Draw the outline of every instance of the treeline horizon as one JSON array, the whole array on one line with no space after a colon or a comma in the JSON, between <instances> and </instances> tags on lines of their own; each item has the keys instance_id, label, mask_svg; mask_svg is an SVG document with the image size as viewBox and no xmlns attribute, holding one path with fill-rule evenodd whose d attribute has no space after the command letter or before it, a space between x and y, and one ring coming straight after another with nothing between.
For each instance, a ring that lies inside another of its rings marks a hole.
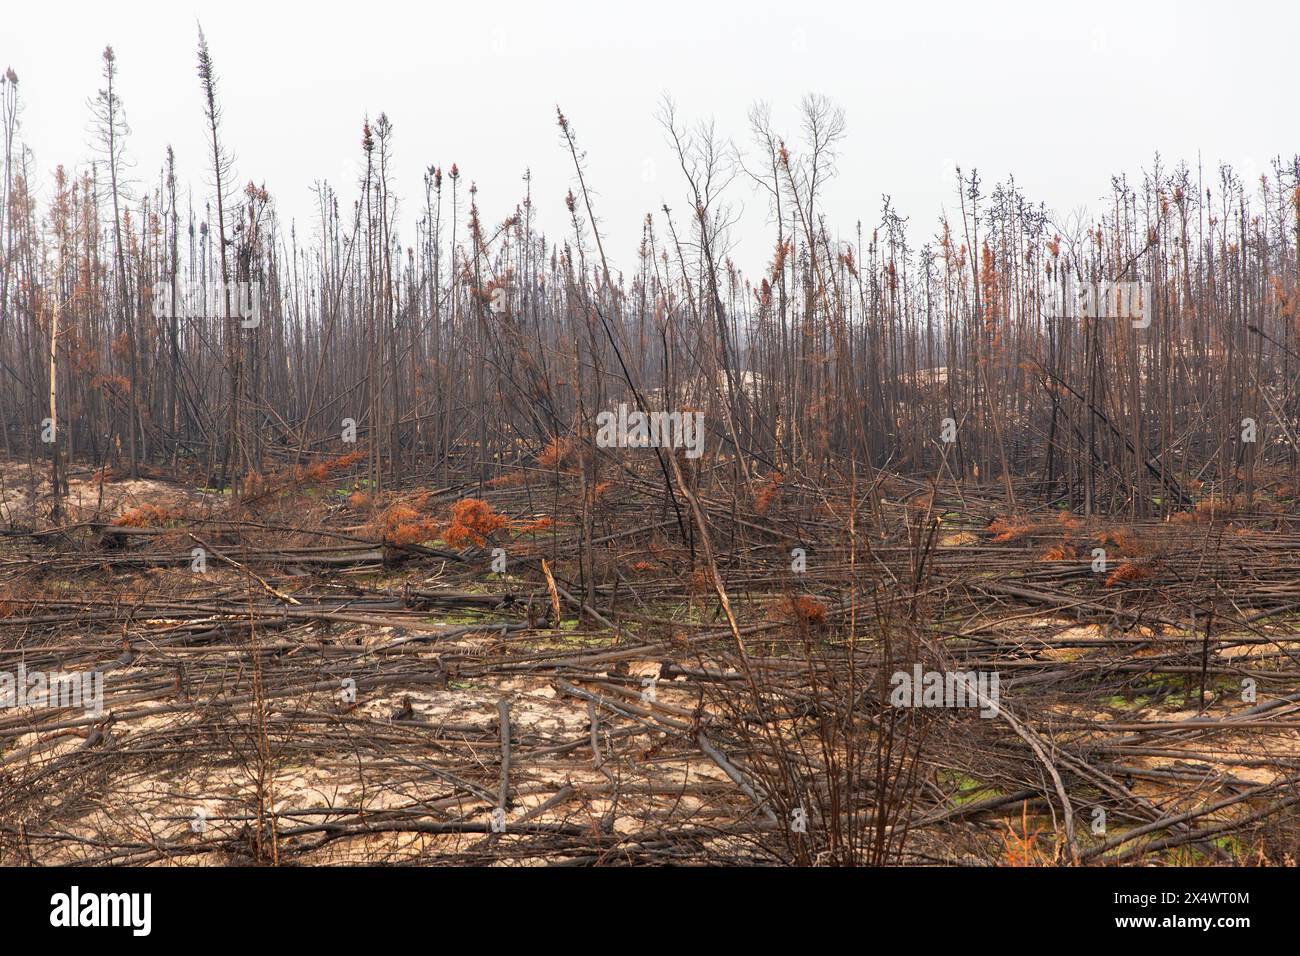
<instances>
[{"instance_id":1,"label":"treeline horizon","mask_svg":"<svg viewBox=\"0 0 1300 956\"><path fill-rule=\"evenodd\" d=\"M1012 180L988 187L975 171L954 170L955 213L920 247L887 196L878 223L838 240L822 193L833 176L845 117L829 98L806 96L798 130L776 130L762 105L750 112L750 143L736 151L707 124L687 124L667 102L658 120L680 163L681 201L646 215L634 267L616 272L607 262L596 189L615 189L558 107L560 142L574 164L567 231L551 237L538 230L532 180L491 219L467 170L429 165L419 185L392 181L395 123L383 114L358 126L358 184L347 192L319 182L310 237L279 223L274 198L255 178L236 182L222 127L218 70L200 31L192 121L206 130L201 209L186 204L170 147L142 193L128 197L122 172L129 140L111 47L103 55L103 85L92 101L100 154L89 169L55 168L53 200L41 208L33 198L34 168L17 124L21 85L11 69L0 86L5 176L0 196L0 454L50 463L56 491L68 460L115 466L135 475L148 466L197 468L207 483L245 494L316 463L347 459L377 492L415 480L473 477L483 486L526 468L556 466L559 446L588 448L570 459L590 479L609 453L595 449L596 415L616 404L704 413L709 474L746 499L776 476L871 480L878 472L999 487L1009 510L1046 506L1145 517L1261 493L1295 496L1300 262L1300 157L1272 162L1270 173L1246 184L1228 165L1206 172L1157 159L1136 183L1115 175L1110 199L1095 218L1056 222ZM747 274L725 253L733 212L727 197L745 181L767 196L772 255ZM1053 314L1050 304L1072 285L1135 283L1149 291L1143 325L1108 317ZM226 289L256 289L258 322L250 327L233 307L207 316L159 306L191 289L212 302ZM398 197L420 209L406 238L396 227Z\"/></svg>"}]
</instances>

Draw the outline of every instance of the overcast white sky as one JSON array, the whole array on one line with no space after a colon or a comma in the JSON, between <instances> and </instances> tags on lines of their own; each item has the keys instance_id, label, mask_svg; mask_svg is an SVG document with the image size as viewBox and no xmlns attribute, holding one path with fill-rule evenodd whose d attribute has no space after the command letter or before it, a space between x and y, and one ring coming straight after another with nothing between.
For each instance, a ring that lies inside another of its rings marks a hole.
<instances>
[{"instance_id":1,"label":"overcast white sky","mask_svg":"<svg viewBox=\"0 0 1300 956\"><path fill-rule=\"evenodd\" d=\"M235 154L238 180L266 183L284 217L311 231L312 182L327 178L349 203L356 193L362 117L386 111L395 126L395 188L405 202L403 235L409 242L425 166L458 163L466 180L477 181L483 218L496 224L514 208L530 166L541 226L554 235L568 228L562 200L573 178L555 126L554 107L562 104L585 148L608 251L616 267L633 267L642 217L665 203L686 214L684 185L654 118L660 97L671 94L685 118L714 117L722 135L748 146L747 111L755 100L770 101L778 126L797 136L797 102L806 91L825 93L844 108L849 123L838 177L825 196L829 222L848 236L859 218L867 229L878 220L883 192L911 219L913 239L925 241L944 207L955 208L952 166L977 167L987 187L1013 173L1030 196L1063 213L1098 201L1114 172L1137 178L1158 150L1168 163L1202 157L1209 171L1222 159L1257 177L1272 156L1295 153L1297 13L1293 2L1219 4L1170 0L1067 3L829 3L818 0L658 0L652 3L446 2L173 3L6 3L0 22L0 55L21 77L23 137L35 154L45 198L55 165L80 166L93 156L87 101L100 86L101 50L111 42L118 55L121 94L132 130L127 149L138 182L153 184L167 144L175 146L181 179L204 191L202 121L195 65L196 20L202 20L219 73L227 143ZM752 276L771 256L765 200L739 179L727 196L744 214L735 232L737 262Z\"/></svg>"}]
</instances>

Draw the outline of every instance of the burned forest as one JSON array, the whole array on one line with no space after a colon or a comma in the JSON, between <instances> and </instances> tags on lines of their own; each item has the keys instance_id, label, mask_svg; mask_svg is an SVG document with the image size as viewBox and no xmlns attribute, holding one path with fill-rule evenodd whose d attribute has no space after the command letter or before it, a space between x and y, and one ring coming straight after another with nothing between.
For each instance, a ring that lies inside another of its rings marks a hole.
<instances>
[{"instance_id":1,"label":"burned forest","mask_svg":"<svg viewBox=\"0 0 1300 956\"><path fill-rule=\"evenodd\" d=\"M31 80L10 67L0 93L0 866L576 865L1130 867L1294 867L1300 845L1300 156L1274 158L1258 176L1196 154L1094 173L1101 198L1084 211L1055 212L1056 198L954 163L939 215L882 198L866 220L830 201L829 185L856 175L843 150L850 120L833 95L791 93L787 123L761 104L721 126L669 99L639 124L672 153L661 205L645 209L638 245L615 244L603 205L622 185L587 132L606 119L554 107L548 139L523 145L514 195L484 188L455 159L456 128L416 182L397 174L410 115L344 116L354 180L265 181L230 133L223 48L199 29L186 36L189 73L151 79L185 86L192 111L174 116L132 110L121 77L151 68L104 47L82 115L49 118L25 108ZM33 123L88 123L87 156L37 156L24 139ZM150 123L202 130L204 152L143 154L135 140ZM563 156L565 180L529 172L531 151ZM743 215L764 253L741 263L733 236ZM284 215L281 196L310 191L311 215Z\"/></svg>"}]
</instances>

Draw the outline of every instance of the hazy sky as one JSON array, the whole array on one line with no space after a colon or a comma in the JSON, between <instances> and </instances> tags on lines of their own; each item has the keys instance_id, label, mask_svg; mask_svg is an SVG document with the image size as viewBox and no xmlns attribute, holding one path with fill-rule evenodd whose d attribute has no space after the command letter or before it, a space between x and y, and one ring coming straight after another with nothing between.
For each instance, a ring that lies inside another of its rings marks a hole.
<instances>
[{"instance_id":1,"label":"hazy sky","mask_svg":"<svg viewBox=\"0 0 1300 956\"><path fill-rule=\"evenodd\" d=\"M643 215L667 203L685 219L685 187L654 116L663 94L672 95L685 119L714 118L722 135L748 148L747 112L754 101L769 101L778 127L798 138L797 102L808 91L824 93L844 108L849 123L836 178L826 193L827 220L845 235L878 222L882 195L889 192L919 242L933 235L940 211L955 206L952 166L977 167L987 187L1013 173L1031 198L1063 213L1098 201L1114 172L1137 178L1158 150L1168 163L1201 156L1209 172L1223 159L1255 178L1273 156L1295 153L1296 48L1300 15L1292 3L1182 3L1171 0L1057 4L902 2L885 5L757 0L627 3L465 2L225 3L7 3L0 21L0 55L21 77L23 137L34 151L44 198L56 164L81 165L94 156L87 103L100 85L101 49L112 42L118 57L121 95L132 130L127 146L138 190L154 183L168 142L176 148L180 177L198 192L207 190L199 87L195 72L196 20L201 18L218 69L227 143L236 155L237 181L266 183L282 214L312 231L312 182L329 179L349 205L357 190L362 119L385 111L395 125L395 190L404 201L403 236L409 243L425 166L458 163L465 180L475 180L484 221L498 224L522 197L524 168L531 168L540 224L553 235L568 229L563 197L573 182L568 156L560 146L553 110L561 104L588 154L590 181L614 266L632 268ZM726 195L743 217L733 234L737 262L752 276L771 256L765 201L741 178Z\"/></svg>"}]
</instances>

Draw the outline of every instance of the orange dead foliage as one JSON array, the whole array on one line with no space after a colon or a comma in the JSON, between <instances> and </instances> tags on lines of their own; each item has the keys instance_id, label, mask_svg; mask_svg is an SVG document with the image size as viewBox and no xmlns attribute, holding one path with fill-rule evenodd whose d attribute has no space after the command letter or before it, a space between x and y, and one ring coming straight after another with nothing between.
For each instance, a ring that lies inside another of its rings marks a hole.
<instances>
[{"instance_id":1,"label":"orange dead foliage","mask_svg":"<svg viewBox=\"0 0 1300 956\"><path fill-rule=\"evenodd\" d=\"M1083 520L1077 517L1072 513L1068 511L1063 511L1058 514L1057 519L1063 530L1067 532L1074 532L1079 530L1084 524Z\"/></svg>"},{"instance_id":2,"label":"orange dead foliage","mask_svg":"<svg viewBox=\"0 0 1300 956\"><path fill-rule=\"evenodd\" d=\"M553 527L554 523L553 519L549 517L543 517L533 521L518 523L514 529L518 534L522 534L533 533L548 530Z\"/></svg>"},{"instance_id":3,"label":"orange dead foliage","mask_svg":"<svg viewBox=\"0 0 1300 956\"><path fill-rule=\"evenodd\" d=\"M1003 864L1010 867L1033 867L1050 865L1051 860L1046 853L1039 848L1038 841L1042 831L1042 827L1036 827L1031 831L1028 825L1027 802L1023 804L1021 827L1019 832L1008 822L1004 821L1009 833L1001 837L1003 844Z\"/></svg>"},{"instance_id":4,"label":"orange dead foliage","mask_svg":"<svg viewBox=\"0 0 1300 956\"><path fill-rule=\"evenodd\" d=\"M98 375L93 377L91 381L91 388L101 388L111 393L125 394L129 393L131 388L129 380L120 374Z\"/></svg>"},{"instance_id":5,"label":"orange dead foliage","mask_svg":"<svg viewBox=\"0 0 1300 956\"><path fill-rule=\"evenodd\" d=\"M688 587L689 594L698 594L707 592L713 589L714 584L712 575L705 569L701 568L697 568L692 574Z\"/></svg>"},{"instance_id":6,"label":"orange dead foliage","mask_svg":"<svg viewBox=\"0 0 1300 956\"><path fill-rule=\"evenodd\" d=\"M1099 539L1100 547L1116 550L1121 557L1141 557L1149 553L1150 549L1146 543L1139 539L1133 530L1128 528L1117 528L1108 530L1102 533Z\"/></svg>"},{"instance_id":7,"label":"orange dead foliage","mask_svg":"<svg viewBox=\"0 0 1300 956\"><path fill-rule=\"evenodd\" d=\"M451 522L444 535L446 542L453 547L462 547L468 544L483 546L486 542L488 536L509 525L509 519L495 512L488 503L480 499L466 498L453 504L451 512Z\"/></svg>"},{"instance_id":8,"label":"orange dead foliage","mask_svg":"<svg viewBox=\"0 0 1300 956\"><path fill-rule=\"evenodd\" d=\"M360 449L341 456L312 463L305 466L299 465L289 466L269 474L251 473L242 479L241 488L244 497L250 498L281 493L302 483L321 483L365 459L368 453Z\"/></svg>"},{"instance_id":9,"label":"orange dead foliage","mask_svg":"<svg viewBox=\"0 0 1300 956\"><path fill-rule=\"evenodd\" d=\"M994 534L993 541L1003 543L1017 541L1035 533L1050 534L1056 532L1061 534L1060 542L1044 554L1040 559L1046 561L1074 559L1077 555L1076 550L1068 541L1069 536L1078 532L1084 525L1083 521L1070 512L1062 511L1057 514L1055 521L1032 522L1027 517L1016 515L994 518L987 529Z\"/></svg>"},{"instance_id":10,"label":"orange dead foliage","mask_svg":"<svg viewBox=\"0 0 1300 956\"><path fill-rule=\"evenodd\" d=\"M1192 523L1209 523L1229 517L1237 513L1243 502L1239 495L1226 499L1211 497L1203 498L1189 511L1184 511L1176 513L1170 517L1170 522L1179 524Z\"/></svg>"},{"instance_id":11,"label":"orange dead foliage","mask_svg":"<svg viewBox=\"0 0 1300 956\"><path fill-rule=\"evenodd\" d=\"M1042 555L1039 560L1046 562L1073 560L1077 558L1077 553L1074 547L1065 542L1061 542L1051 548Z\"/></svg>"},{"instance_id":12,"label":"orange dead foliage","mask_svg":"<svg viewBox=\"0 0 1300 956\"><path fill-rule=\"evenodd\" d=\"M1103 584L1106 589L1122 583L1144 580L1154 577L1154 571L1146 564L1126 561L1108 576Z\"/></svg>"},{"instance_id":13,"label":"orange dead foliage","mask_svg":"<svg viewBox=\"0 0 1300 956\"><path fill-rule=\"evenodd\" d=\"M273 478L269 477L257 472L251 472L239 480L240 495L245 498L251 498L273 490Z\"/></svg>"},{"instance_id":14,"label":"orange dead foliage","mask_svg":"<svg viewBox=\"0 0 1300 956\"><path fill-rule=\"evenodd\" d=\"M784 479L784 475L780 472L773 472L768 478L766 483L760 488L755 497L755 509L758 514L765 515L779 496L780 486Z\"/></svg>"},{"instance_id":15,"label":"orange dead foliage","mask_svg":"<svg viewBox=\"0 0 1300 956\"><path fill-rule=\"evenodd\" d=\"M299 481L321 482L327 480L331 475L349 468L363 460L366 456L366 452L359 450L338 457L314 463L305 468L294 468L293 477Z\"/></svg>"},{"instance_id":16,"label":"orange dead foliage","mask_svg":"<svg viewBox=\"0 0 1300 956\"><path fill-rule=\"evenodd\" d=\"M929 512L933 509L933 497L932 493L926 493L908 501L907 505L908 509L915 513L922 514Z\"/></svg>"},{"instance_id":17,"label":"orange dead foliage","mask_svg":"<svg viewBox=\"0 0 1300 956\"><path fill-rule=\"evenodd\" d=\"M153 525L162 525L176 516L172 511L150 504L145 504L129 510L113 521L113 525L123 527L147 527Z\"/></svg>"},{"instance_id":18,"label":"orange dead foliage","mask_svg":"<svg viewBox=\"0 0 1300 956\"><path fill-rule=\"evenodd\" d=\"M1032 532L1033 528L1028 522L1020 518L1011 517L1005 518L998 517L994 519L989 526L988 530L994 534L993 542L1009 542L1018 540Z\"/></svg>"},{"instance_id":19,"label":"orange dead foliage","mask_svg":"<svg viewBox=\"0 0 1300 956\"><path fill-rule=\"evenodd\" d=\"M787 596L784 601L785 610L794 622L816 627L824 627L827 619L827 606L819 600L809 595Z\"/></svg>"},{"instance_id":20,"label":"orange dead foliage","mask_svg":"<svg viewBox=\"0 0 1300 956\"><path fill-rule=\"evenodd\" d=\"M572 444L569 440L556 436L550 440L538 457L537 461L540 466L550 469L559 469L571 459L573 453Z\"/></svg>"},{"instance_id":21,"label":"orange dead foliage","mask_svg":"<svg viewBox=\"0 0 1300 956\"><path fill-rule=\"evenodd\" d=\"M393 546L405 546L419 543L437 536L438 532L437 524L430 518L421 515L416 506L404 502L392 505L381 514L372 525L383 543Z\"/></svg>"}]
</instances>

